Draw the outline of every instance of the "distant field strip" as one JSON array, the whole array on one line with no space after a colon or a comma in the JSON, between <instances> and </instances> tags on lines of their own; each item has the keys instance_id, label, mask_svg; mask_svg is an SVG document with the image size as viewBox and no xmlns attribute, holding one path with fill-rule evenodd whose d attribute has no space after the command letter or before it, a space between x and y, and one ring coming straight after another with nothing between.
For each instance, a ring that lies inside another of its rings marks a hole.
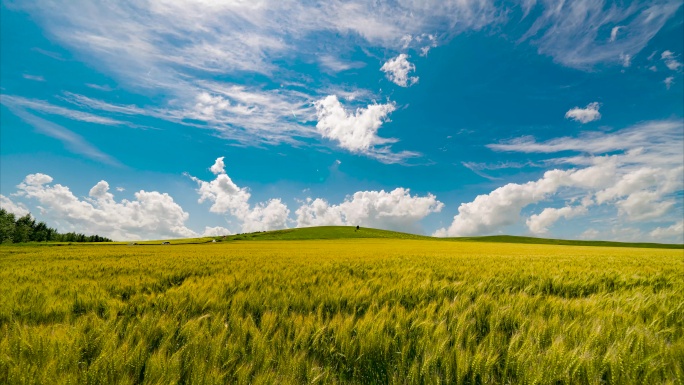
<instances>
[{"instance_id":1,"label":"distant field strip","mask_svg":"<svg viewBox=\"0 0 684 385\"><path fill-rule=\"evenodd\" d=\"M462 242L409 239L346 239L328 240L249 242L242 241L162 246L65 245L57 247L0 246L0 384L592 384L684 384L684 250Z\"/></svg>"}]
</instances>

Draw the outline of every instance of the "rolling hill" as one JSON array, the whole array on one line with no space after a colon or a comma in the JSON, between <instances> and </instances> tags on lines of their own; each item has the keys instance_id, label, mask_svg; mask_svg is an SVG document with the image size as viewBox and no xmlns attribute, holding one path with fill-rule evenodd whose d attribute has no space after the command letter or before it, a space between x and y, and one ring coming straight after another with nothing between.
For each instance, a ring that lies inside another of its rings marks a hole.
<instances>
[{"instance_id":1,"label":"rolling hill","mask_svg":"<svg viewBox=\"0 0 684 385\"><path fill-rule=\"evenodd\" d=\"M352 226L322 226L318 227L296 228L290 229L237 234L218 239L225 241L253 241L276 240L298 240L331 239L378 238L401 239L434 240L466 242L518 243L527 244L541 244L583 246L624 247L651 248L684 249L684 245L680 244L636 243L631 243L604 241L594 241L551 239L531 237L502 235L492 236L440 238L371 228L361 228L357 230Z\"/></svg>"}]
</instances>

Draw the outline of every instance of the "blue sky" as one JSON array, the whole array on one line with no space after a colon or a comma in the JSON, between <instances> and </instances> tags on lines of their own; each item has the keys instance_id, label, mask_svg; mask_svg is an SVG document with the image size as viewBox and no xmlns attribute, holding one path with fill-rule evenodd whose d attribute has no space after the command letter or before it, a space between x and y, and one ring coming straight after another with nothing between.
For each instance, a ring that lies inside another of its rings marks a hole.
<instances>
[{"instance_id":1,"label":"blue sky","mask_svg":"<svg viewBox=\"0 0 684 385\"><path fill-rule=\"evenodd\" d=\"M588 1L458 1L320 2L256 1L252 2L186 1L92 3L41 1L2 2L0 140L1 206L19 214L28 212L63 231L72 230L125 239L146 239L243 232L312 225L362 225L444 236L508 234L566 238L683 242L684 231L684 10L680 1L624 2Z\"/></svg>"}]
</instances>

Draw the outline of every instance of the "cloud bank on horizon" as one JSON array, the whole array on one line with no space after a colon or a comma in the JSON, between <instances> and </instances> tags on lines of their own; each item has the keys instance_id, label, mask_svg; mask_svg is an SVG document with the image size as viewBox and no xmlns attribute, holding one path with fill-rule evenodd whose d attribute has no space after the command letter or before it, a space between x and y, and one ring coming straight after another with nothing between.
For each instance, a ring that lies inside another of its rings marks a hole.
<instances>
[{"instance_id":1,"label":"cloud bank on horizon","mask_svg":"<svg viewBox=\"0 0 684 385\"><path fill-rule=\"evenodd\" d=\"M682 6L680 0L564 2L525 0L503 4L492 1L279 1L206 3L198 0L99 3L33 0L3 3L3 47L9 47L2 59L2 171L0 205L20 216L29 211L75 231L93 231L117 239L178 237L320 225L361 225L446 236L465 236L507 233L578 238L629 239L682 242L684 147ZM81 178L69 178L76 164L98 165ZM29 38L11 45L5 40L20 28ZM173 175L173 182L144 178L143 173ZM199 177L212 158L209 181Z\"/></svg>"}]
</instances>

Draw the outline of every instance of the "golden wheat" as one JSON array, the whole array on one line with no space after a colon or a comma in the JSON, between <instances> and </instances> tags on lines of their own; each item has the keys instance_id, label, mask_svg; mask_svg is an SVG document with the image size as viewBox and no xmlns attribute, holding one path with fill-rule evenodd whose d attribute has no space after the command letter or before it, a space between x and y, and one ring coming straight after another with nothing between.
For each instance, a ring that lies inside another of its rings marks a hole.
<instances>
[{"instance_id":1,"label":"golden wheat","mask_svg":"<svg viewBox=\"0 0 684 385\"><path fill-rule=\"evenodd\" d=\"M275 383L366 384L684 384L684 250L610 248L439 241L358 239L354 240L237 242L199 245L145 246L86 245L51 247L0 247L0 383L15 384L271 384Z\"/></svg>"}]
</instances>

